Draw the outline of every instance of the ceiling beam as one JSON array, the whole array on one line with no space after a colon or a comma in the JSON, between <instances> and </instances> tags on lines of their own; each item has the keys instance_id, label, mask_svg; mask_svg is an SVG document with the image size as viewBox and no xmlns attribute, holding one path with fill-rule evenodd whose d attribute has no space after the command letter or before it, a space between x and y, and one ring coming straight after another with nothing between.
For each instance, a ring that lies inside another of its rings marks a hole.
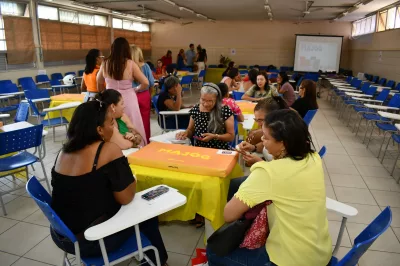
<instances>
[{"instance_id":1,"label":"ceiling beam","mask_svg":"<svg viewBox=\"0 0 400 266\"><path fill-rule=\"evenodd\" d=\"M104 1L88 2L83 1L81 2L89 5L92 4L107 4L116 3L120 3L133 2L131 3L139 2L158 1L156 0L116 0L114 1L110 0L106 0Z\"/></svg>"},{"instance_id":2,"label":"ceiling beam","mask_svg":"<svg viewBox=\"0 0 400 266\"><path fill-rule=\"evenodd\" d=\"M353 7L353 5L349 5L351 6L313 6L310 8L343 8L345 9Z\"/></svg>"},{"instance_id":3,"label":"ceiling beam","mask_svg":"<svg viewBox=\"0 0 400 266\"><path fill-rule=\"evenodd\" d=\"M157 10L151 8L145 7L144 8L145 12L147 10L157 13L171 17L179 20L180 18L181 20L181 17L177 17L173 15L167 13L161 12ZM140 10L137 9L135 10L122 10L119 12L136 12ZM138 5L138 7L142 8L142 12L143 11L143 7L142 5Z\"/></svg>"}]
</instances>

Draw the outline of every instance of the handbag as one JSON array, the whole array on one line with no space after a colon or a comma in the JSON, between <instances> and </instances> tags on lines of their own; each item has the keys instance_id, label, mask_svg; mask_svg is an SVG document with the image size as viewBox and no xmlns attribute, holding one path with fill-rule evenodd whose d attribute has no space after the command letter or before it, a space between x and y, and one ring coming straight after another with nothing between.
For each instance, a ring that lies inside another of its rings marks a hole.
<instances>
[{"instance_id":1,"label":"handbag","mask_svg":"<svg viewBox=\"0 0 400 266\"><path fill-rule=\"evenodd\" d=\"M233 251L238 248L243 241L245 237L246 233L251 226L254 220L265 206L265 202L255 206L248 211L239 219L235 221L230 223L226 223L212 234L207 241L207 247L214 253L218 256L222 257L228 255Z\"/></svg>"}]
</instances>

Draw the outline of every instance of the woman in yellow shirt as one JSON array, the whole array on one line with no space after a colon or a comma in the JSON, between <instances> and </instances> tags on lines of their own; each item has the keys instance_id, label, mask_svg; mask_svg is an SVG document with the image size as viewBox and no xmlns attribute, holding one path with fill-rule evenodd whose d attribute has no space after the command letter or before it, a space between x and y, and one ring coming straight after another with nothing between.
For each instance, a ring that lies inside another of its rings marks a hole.
<instances>
[{"instance_id":1,"label":"woman in yellow shirt","mask_svg":"<svg viewBox=\"0 0 400 266\"><path fill-rule=\"evenodd\" d=\"M99 49L91 49L86 56L86 64L85 69L82 80L81 87L82 92L87 91L88 95L88 98L94 98L95 96L98 92L97 87L96 78L104 57Z\"/></svg>"},{"instance_id":2,"label":"woman in yellow shirt","mask_svg":"<svg viewBox=\"0 0 400 266\"><path fill-rule=\"evenodd\" d=\"M268 219L270 233L267 239L265 247L251 250L243 248L238 248L226 257L219 257L207 249L207 255L210 266L230 265L228 266L245 265L314 266L324 266L329 264L332 254L332 244L328 229L324 175L321 158L311 148L311 137L308 131L308 127L297 113L291 110L279 110L269 113L265 118L263 129L263 143L265 147L274 158L272 162L258 162L251 167L251 174L241 186L236 194L227 204L224 211L225 222L232 222L238 219L249 209L268 200L272 200L272 204L267 207Z\"/></svg>"}]
</instances>

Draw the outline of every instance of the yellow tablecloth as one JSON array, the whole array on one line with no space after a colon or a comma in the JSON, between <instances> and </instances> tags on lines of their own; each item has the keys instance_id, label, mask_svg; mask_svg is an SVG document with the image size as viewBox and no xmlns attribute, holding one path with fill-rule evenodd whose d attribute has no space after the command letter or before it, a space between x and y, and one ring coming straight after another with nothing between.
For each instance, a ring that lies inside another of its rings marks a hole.
<instances>
[{"instance_id":1,"label":"yellow tablecloth","mask_svg":"<svg viewBox=\"0 0 400 266\"><path fill-rule=\"evenodd\" d=\"M254 109L256 105L256 103L248 102L237 102L237 104L240 108L243 114L252 114L254 113Z\"/></svg>"},{"instance_id":2,"label":"yellow tablecloth","mask_svg":"<svg viewBox=\"0 0 400 266\"><path fill-rule=\"evenodd\" d=\"M137 181L137 190L141 191L157 185L164 184L174 188L187 197L187 203L180 207L160 216L159 219L163 221L168 221L177 220L186 221L194 219L196 212L210 221L214 229L217 229L224 224L223 213L226 203L230 180L231 179L243 176L242 170L237 163L230 175L226 178L222 178L177 172L146 167L134 165L130 165L132 171L136 177Z\"/></svg>"},{"instance_id":3,"label":"yellow tablecloth","mask_svg":"<svg viewBox=\"0 0 400 266\"><path fill-rule=\"evenodd\" d=\"M51 96L50 108L58 106L65 103L78 101L83 102L84 100L85 95L81 94L61 94L59 95ZM70 108L62 111L62 115L69 121L71 121L71 119L76 108ZM59 111L54 111L56 112L49 112L49 118L55 118L59 117Z\"/></svg>"}]
</instances>

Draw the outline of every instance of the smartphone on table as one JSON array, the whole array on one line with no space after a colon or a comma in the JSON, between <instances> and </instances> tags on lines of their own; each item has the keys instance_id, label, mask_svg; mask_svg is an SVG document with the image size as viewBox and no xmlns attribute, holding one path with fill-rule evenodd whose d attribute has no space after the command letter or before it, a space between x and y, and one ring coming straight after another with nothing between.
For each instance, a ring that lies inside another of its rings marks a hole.
<instances>
[{"instance_id":1,"label":"smartphone on table","mask_svg":"<svg viewBox=\"0 0 400 266\"><path fill-rule=\"evenodd\" d=\"M163 194L167 193L169 190L169 188L165 186L159 186L159 187L150 191L146 193L141 196L142 198L148 201L152 200L162 195Z\"/></svg>"}]
</instances>

